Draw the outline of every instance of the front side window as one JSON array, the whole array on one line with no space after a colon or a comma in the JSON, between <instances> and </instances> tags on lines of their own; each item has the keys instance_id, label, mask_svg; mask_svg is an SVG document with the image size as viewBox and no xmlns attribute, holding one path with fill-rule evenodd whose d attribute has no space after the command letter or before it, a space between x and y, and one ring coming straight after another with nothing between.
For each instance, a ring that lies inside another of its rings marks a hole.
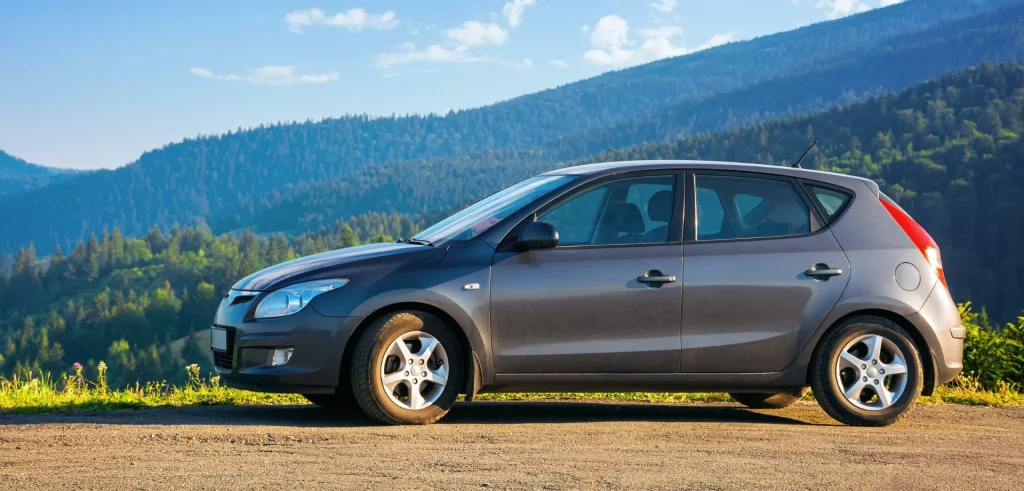
<instances>
[{"instance_id":1,"label":"front side window","mask_svg":"<svg viewBox=\"0 0 1024 491\"><path fill-rule=\"evenodd\" d=\"M537 199L576 178L576 176L540 175L523 181L483 199L419 233L412 239L428 241L434 244L451 241L470 240Z\"/></svg>"},{"instance_id":2,"label":"front side window","mask_svg":"<svg viewBox=\"0 0 1024 491\"><path fill-rule=\"evenodd\" d=\"M600 185L575 195L539 216L538 220L552 223L559 232L559 246L640 244L663 243L669 241L669 229L675 201L675 176L659 176L655 177L627 178Z\"/></svg>"},{"instance_id":3,"label":"front side window","mask_svg":"<svg viewBox=\"0 0 1024 491\"><path fill-rule=\"evenodd\" d=\"M809 209L794 187L788 181L742 177L707 175L696 175L697 241L780 237L806 234L811 232L811 217Z\"/></svg>"}]
</instances>

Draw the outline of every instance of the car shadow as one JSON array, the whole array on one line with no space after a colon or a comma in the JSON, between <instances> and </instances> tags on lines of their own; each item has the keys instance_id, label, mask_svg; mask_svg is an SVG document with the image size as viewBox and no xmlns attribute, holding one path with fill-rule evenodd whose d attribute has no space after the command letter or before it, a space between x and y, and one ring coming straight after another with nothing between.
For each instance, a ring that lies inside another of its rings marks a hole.
<instances>
[{"instance_id":1,"label":"car shadow","mask_svg":"<svg viewBox=\"0 0 1024 491\"><path fill-rule=\"evenodd\" d=\"M455 425L463 424L486 425L610 422L653 422L704 423L708 422L803 425L815 424L785 416L788 411L758 412L740 406L570 402L464 402L455 405L438 424ZM0 414L0 425L85 424L139 425L215 425L240 426L341 427L378 426L367 419L359 410L337 410L308 405L290 406L215 406L158 408L101 412L82 412L34 415L28 414Z\"/></svg>"}]
</instances>

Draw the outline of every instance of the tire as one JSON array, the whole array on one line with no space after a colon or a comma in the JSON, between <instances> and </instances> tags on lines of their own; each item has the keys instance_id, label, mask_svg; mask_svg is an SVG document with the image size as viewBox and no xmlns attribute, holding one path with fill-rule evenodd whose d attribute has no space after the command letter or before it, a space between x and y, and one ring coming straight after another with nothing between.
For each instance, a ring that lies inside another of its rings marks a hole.
<instances>
[{"instance_id":1,"label":"tire","mask_svg":"<svg viewBox=\"0 0 1024 491\"><path fill-rule=\"evenodd\" d=\"M454 403L463 379L464 356L458 339L446 323L434 315L418 311L405 311L385 315L373 323L358 339L350 369L351 385L357 404L370 419L386 424L431 424L445 415ZM385 375L401 380L390 390L385 386ZM425 355L428 346L434 345L431 339L437 342L430 355ZM409 365L406 359L411 353L413 364ZM443 384L433 382L444 380Z\"/></svg>"},{"instance_id":2,"label":"tire","mask_svg":"<svg viewBox=\"0 0 1024 491\"><path fill-rule=\"evenodd\" d=\"M820 342L812 362L809 377L815 398L824 411L839 422L853 426L885 426L893 424L908 414L921 394L923 383L923 370L919 352L910 335L895 322L879 316L858 316L845 320L831 329ZM872 350L875 345L880 346L879 350ZM847 397L847 392L856 396Z\"/></svg>"},{"instance_id":3,"label":"tire","mask_svg":"<svg viewBox=\"0 0 1024 491\"><path fill-rule=\"evenodd\" d=\"M788 407L800 401L806 393L806 389L803 388L799 389L775 393L730 393L729 395L736 401L743 405L753 409L780 409Z\"/></svg>"}]
</instances>

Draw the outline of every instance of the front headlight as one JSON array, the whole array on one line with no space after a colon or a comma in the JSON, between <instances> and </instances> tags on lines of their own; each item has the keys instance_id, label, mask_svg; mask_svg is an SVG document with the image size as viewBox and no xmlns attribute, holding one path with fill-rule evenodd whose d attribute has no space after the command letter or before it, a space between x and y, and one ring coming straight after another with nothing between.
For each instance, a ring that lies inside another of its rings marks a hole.
<instances>
[{"instance_id":1,"label":"front headlight","mask_svg":"<svg viewBox=\"0 0 1024 491\"><path fill-rule=\"evenodd\" d=\"M281 317L293 314L302 310L314 297L341 287L348 283L348 279L338 279L336 280L319 280L296 284L281 289L270 294L260 301L254 316L258 319Z\"/></svg>"}]
</instances>

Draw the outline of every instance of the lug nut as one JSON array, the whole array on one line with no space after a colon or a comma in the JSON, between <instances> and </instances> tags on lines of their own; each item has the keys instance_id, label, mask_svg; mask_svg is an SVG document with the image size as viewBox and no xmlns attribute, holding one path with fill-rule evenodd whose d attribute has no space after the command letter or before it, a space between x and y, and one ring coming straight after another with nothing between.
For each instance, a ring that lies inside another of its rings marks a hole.
<instances>
[{"instance_id":1,"label":"lug nut","mask_svg":"<svg viewBox=\"0 0 1024 491\"><path fill-rule=\"evenodd\" d=\"M873 381L874 385L879 385L879 380L876 379Z\"/></svg>"},{"instance_id":2,"label":"lug nut","mask_svg":"<svg viewBox=\"0 0 1024 491\"><path fill-rule=\"evenodd\" d=\"M417 384L418 383L417 379L414 378L412 381L413 384Z\"/></svg>"},{"instance_id":3,"label":"lug nut","mask_svg":"<svg viewBox=\"0 0 1024 491\"><path fill-rule=\"evenodd\" d=\"M885 372L885 370L884 369L880 369L879 372L880 374L884 374Z\"/></svg>"},{"instance_id":4,"label":"lug nut","mask_svg":"<svg viewBox=\"0 0 1024 491\"><path fill-rule=\"evenodd\" d=\"M877 360L872 360L872 365L876 365L877 364Z\"/></svg>"},{"instance_id":5,"label":"lug nut","mask_svg":"<svg viewBox=\"0 0 1024 491\"><path fill-rule=\"evenodd\" d=\"M410 372L409 371L405 371L404 374L405 376L409 376L410 374Z\"/></svg>"},{"instance_id":6,"label":"lug nut","mask_svg":"<svg viewBox=\"0 0 1024 491\"><path fill-rule=\"evenodd\" d=\"M414 360L413 359L409 359L408 362L408 364L413 364L414 362Z\"/></svg>"},{"instance_id":7,"label":"lug nut","mask_svg":"<svg viewBox=\"0 0 1024 491\"><path fill-rule=\"evenodd\" d=\"M421 359L420 358L419 364L422 365L425 363L425 360Z\"/></svg>"},{"instance_id":8,"label":"lug nut","mask_svg":"<svg viewBox=\"0 0 1024 491\"><path fill-rule=\"evenodd\" d=\"M866 364L862 364L862 369L866 369L867 367L867 365Z\"/></svg>"},{"instance_id":9,"label":"lug nut","mask_svg":"<svg viewBox=\"0 0 1024 491\"><path fill-rule=\"evenodd\" d=\"M863 379L864 382L867 382L868 381L868 377L866 376L864 376Z\"/></svg>"}]
</instances>

